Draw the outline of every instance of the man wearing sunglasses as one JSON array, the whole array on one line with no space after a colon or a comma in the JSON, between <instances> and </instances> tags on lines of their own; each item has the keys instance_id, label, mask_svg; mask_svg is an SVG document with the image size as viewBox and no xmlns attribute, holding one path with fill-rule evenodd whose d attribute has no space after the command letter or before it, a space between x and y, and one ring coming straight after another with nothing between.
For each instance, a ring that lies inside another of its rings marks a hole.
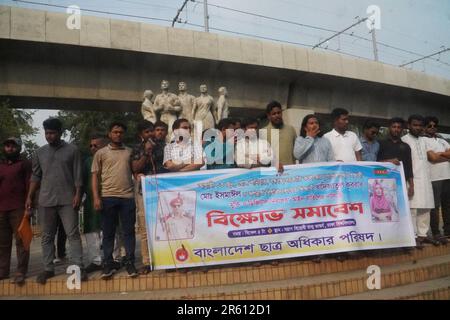
<instances>
[{"instance_id":1,"label":"man wearing sunglasses","mask_svg":"<svg viewBox=\"0 0 450 320\"><path fill-rule=\"evenodd\" d=\"M446 237L450 236L450 152L450 144L437 134L437 128L439 121L436 117L427 117L425 120L425 133L428 138L427 141L429 148L427 153L428 159L431 163L431 178L434 196L435 208L430 211L430 226L434 239L444 244L448 243ZM443 237L439 229L439 209L441 206L444 225L444 235Z\"/></svg>"}]
</instances>

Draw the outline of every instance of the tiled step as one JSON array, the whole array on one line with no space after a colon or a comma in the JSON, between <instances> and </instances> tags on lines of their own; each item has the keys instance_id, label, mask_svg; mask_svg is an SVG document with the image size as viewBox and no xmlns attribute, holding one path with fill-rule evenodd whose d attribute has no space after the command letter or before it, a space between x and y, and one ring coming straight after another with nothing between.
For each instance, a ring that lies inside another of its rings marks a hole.
<instances>
[{"instance_id":1,"label":"tiled step","mask_svg":"<svg viewBox=\"0 0 450 320\"><path fill-rule=\"evenodd\" d=\"M369 256L356 255L341 263L331 257L326 258L320 264L314 263L307 258L281 261L277 267L269 264L258 267L248 264L230 267L218 267L210 269L206 274L196 269L186 273L176 272L168 273L164 271L157 271L145 276L141 276L135 279L129 279L124 272L118 273L112 280L106 281L100 279L100 272L90 275L90 281L81 283L81 290L69 290L66 285L67 275L63 274L49 280L45 286L37 284L34 277L27 280L26 284L20 288L6 280L0 282L0 296L41 295L82 294L116 292L146 291L155 290L192 288L212 286L212 287L235 284L248 284L269 281L277 281L289 279L365 269L370 265L387 266L424 259L430 257L445 255L450 255L450 246L442 246L438 247L428 246L421 250L415 250L410 254L405 253L403 249L381 250L369 252Z\"/></svg>"},{"instance_id":2,"label":"tiled step","mask_svg":"<svg viewBox=\"0 0 450 320\"><path fill-rule=\"evenodd\" d=\"M439 278L432 280L414 283L402 286L379 290L374 290L367 292L342 297L334 298L334 300L378 300L411 299L415 300L419 299L450 300L450 276L443 278Z\"/></svg>"},{"instance_id":3,"label":"tiled step","mask_svg":"<svg viewBox=\"0 0 450 320\"><path fill-rule=\"evenodd\" d=\"M177 289L163 289L147 291L121 290L128 293L110 293L113 291L100 291L96 294L82 294L61 296L56 294L45 298L93 299L150 299L239 299L325 299L363 293L369 291L366 286L367 274L365 268L361 270L325 274L312 276L296 277L283 280L266 280L249 283L226 284L219 286L205 286ZM381 287L386 289L450 276L450 255L443 255L387 266L381 267Z\"/></svg>"}]
</instances>

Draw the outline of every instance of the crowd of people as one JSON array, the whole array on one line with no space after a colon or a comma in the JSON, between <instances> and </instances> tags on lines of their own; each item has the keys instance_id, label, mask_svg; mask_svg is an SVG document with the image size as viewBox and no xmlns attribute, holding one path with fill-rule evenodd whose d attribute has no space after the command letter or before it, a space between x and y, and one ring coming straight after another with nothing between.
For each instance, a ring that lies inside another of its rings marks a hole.
<instances>
[{"instance_id":1,"label":"crowd of people","mask_svg":"<svg viewBox=\"0 0 450 320\"><path fill-rule=\"evenodd\" d=\"M77 146L62 140L63 126L58 118L49 118L43 122L47 144L37 150L31 162L20 157L22 143L19 138L8 138L3 144L5 159L0 165L0 280L10 277L12 238L16 237L18 264L13 280L18 285L24 285L30 257L16 231L24 215L29 215L37 197L38 216L42 232L42 257L44 269L37 277L37 282L43 284L55 275L55 260L63 254L55 253L55 236L63 231L69 242L71 263L81 267L81 281L86 281L90 272L101 270L101 278L110 279L117 270L124 268L131 278L151 271L151 259L149 255L141 179L147 175L203 170L237 168L252 168L274 166L281 174L286 165L340 161L344 162L367 161L390 162L396 165L403 164L416 240L418 250L427 242L436 245L447 244L450 231L450 145L437 134L438 118L413 115L406 121L400 118L390 118L387 139L377 141L381 126L373 121L366 121L361 137L349 130L349 111L339 108L332 111L333 129L324 134L318 117L313 114L304 116L298 137L293 127L283 122L281 103L273 101L266 106L268 125L261 129L257 119L247 118L242 121L230 118L222 119L212 131L204 132L198 142L191 132L195 126L184 118L177 119L172 126L172 135L168 138L168 125L161 121L151 122L143 119L138 125L136 145L131 148L122 143L128 127L122 122L112 122L106 135L93 135L89 143L91 155L83 160ZM376 213L375 219L386 219L387 206L381 186L373 185L374 198L370 205ZM139 273L135 266L136 221L140 236L143 268ZM84 261L78 213L81 206L83 210L82 229L88 261ZM439 211L444 220L444 234L439 233ZM170 205L177 206L175 199ZM410 130L403 136L405 129Z\"/></svg>"}]
</instances>

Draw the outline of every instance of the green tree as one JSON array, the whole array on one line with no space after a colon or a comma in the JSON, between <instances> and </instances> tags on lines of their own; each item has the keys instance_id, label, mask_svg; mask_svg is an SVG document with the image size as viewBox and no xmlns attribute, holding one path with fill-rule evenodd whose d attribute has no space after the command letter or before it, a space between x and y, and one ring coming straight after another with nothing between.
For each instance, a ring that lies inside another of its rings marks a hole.
<instances>
[{"instance_id":1,"label":"green tree","mask_svg":"<svg viewBox=\"0 0 450 320\"><path fill-rule=\"evenodd\" d=\"M7 99L6 101L0 102L0 142L2 142L6 139L12 136L22 138L24 148L22 150L24 154L27 158L31 158L32 153L39 147L30 139L38 132L38 129L32 126L34 111L27 111L13 108Z\"/></svg>"},{"instance_id":2,"label":"green tree","mask_svg":"<svg viewBox=\"0 0 450 320\"><path fill-rule=\"evenodd\" d=\"M119 121L124 123L128 129L124 141L125 144L130 145L134 144L136 140L136 128L137 124L142 118L139 113L131 112L109 112L87 111L67 111L63 110L58 112L58 118L63 122L63 126L70 134L70 139L72 143L76 144L84 155L89 154L89 147L90 137L94 134L101 134L106 136L110 123L114 121Z\"/></svg>"}]
</instances>

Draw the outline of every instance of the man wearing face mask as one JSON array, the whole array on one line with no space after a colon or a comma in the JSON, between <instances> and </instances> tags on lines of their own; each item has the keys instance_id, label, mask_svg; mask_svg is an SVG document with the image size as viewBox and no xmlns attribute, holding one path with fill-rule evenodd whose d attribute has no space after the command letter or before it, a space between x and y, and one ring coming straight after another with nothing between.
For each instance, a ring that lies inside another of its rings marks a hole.
<instances>
[{"instance_id":1,"label":"man wearing face mask","mask_svg":"<svg viewBox=\"0 0 450 320\"><path fill-rule=\"evenodd\" d=\"M0 163L0 280L5 279L9 277L13 234L16 236L17 262L18 262L17 271L12 281L21 287L25 282L25 278L28 268L29 256L29 252L25 250L21 239L17 237L17 230L23 218L24 212L24 205L31 174L31 165L30 161L21 159L20 154L22 143L20 139L12 137L7 139L3 142L3 149L5 160Z\"/></svg>"}]
</instances>

